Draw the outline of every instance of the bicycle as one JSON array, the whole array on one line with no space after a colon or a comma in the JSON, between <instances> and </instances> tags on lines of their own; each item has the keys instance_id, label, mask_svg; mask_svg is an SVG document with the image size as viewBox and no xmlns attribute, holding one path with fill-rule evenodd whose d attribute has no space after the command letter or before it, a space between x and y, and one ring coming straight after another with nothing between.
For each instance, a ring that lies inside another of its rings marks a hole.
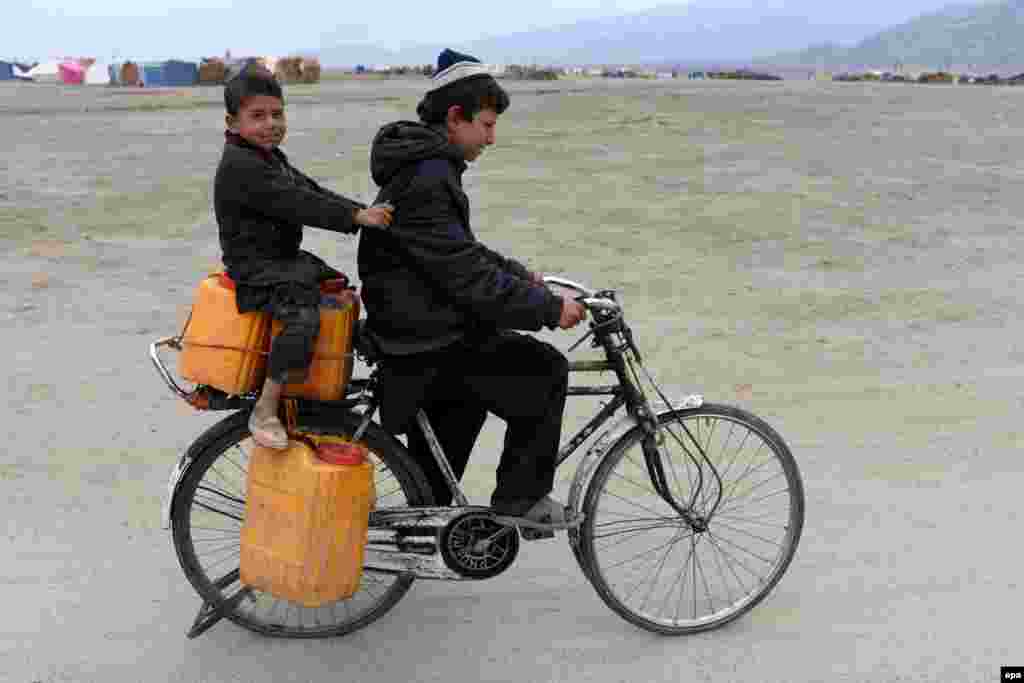
<instances>
[{"instance_id":1,"label":"bicycle","mask_svg":"<svg viewBox=\"0 0 1024 683\"><path fill-rule=\"evenodd\" d=\"M605 359L570 362L571 373L614 372L617 382L609 385L569 386L569 396L607 396L609 401L561 448L556 462L560 465L623 407L626 412L596 437L576 467L566 505L567 515L582 521L566 533L579 567L605 603L624 619L642 628L666 635L690 634L721 627L751 610L774 588L792 561L804 524L804 492L797 464L783 439L765 421L737 407L707 403L697 394L672 404L647 371L614 290L594 290L562 277L545 277L545 282L576 292L589 311L589 331L569 349L570 353L589 337ZM422 470L398 439L372 420L378 407L374 391L382 359L357 326L353 349L371 370L368 377L352 379L344 400L328 403L300 400L286 401L288 429L314 442L353 441L364 443L374 464L377 501L371 516L360 589L351 598L317 608L306 608L240 584L238 562L250 439L246 421L256 395L230 396L202 385L189 392L178 385L158 355L160 347L181 348L179 336L152 342L149 357L170 389L198 408L236 411L199 435L172 470L162 513L183 571L204 602L187 635L193 639L223 618L264 635L301 638L344 635L383 617L405 594L416 579L481 580L499 575L515 561L521 540L555 535L515 525L485 507L469 505L422 410L416 418L453 493L452 506L436 507ZM655 411L647 391L651 389L667 409Z\"/></svg>"}]
</instances>

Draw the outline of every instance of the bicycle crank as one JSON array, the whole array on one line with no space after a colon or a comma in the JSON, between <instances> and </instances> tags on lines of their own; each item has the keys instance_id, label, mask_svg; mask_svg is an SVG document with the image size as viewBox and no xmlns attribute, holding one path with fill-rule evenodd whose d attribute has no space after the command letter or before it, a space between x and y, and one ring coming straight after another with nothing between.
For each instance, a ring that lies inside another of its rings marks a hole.
<instances>
[{"instance_id":1,"label":"bicycle crank","mask_svg":"<svg viewBox=\"0 0 1024 683\"><path fill-rule=\"evenodd\" d=\"M489 507L455 507L392 508L371 513L364 562L365 569L390 573L411 573L418 578L445 580L477 580L493 577L507 569L516 558L519 547L519 536L516 528L500 524Z\"/></svg>"}]
</instances>

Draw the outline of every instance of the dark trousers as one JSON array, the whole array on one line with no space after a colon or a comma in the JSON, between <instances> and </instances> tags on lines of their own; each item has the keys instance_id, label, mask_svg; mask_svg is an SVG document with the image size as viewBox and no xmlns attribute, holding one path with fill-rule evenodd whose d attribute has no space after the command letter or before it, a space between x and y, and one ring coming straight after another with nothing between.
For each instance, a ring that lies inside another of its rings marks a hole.
<instances>
[{"instance_id":1,"label":"dark trousers","mask_svg":"<svg viewBox=\"0 0 1024 683\"><path fill-rule=\"evenodd\" d=\"M492 507L503 514L520 515L552 490L568 383L568 363L564 355L554 347L530 336L504 332L473 343L462 342L447 350L438 373L427 389L422 407L457 477L461 478L488 411L507 423L504 447L498 466L496 488L491 499ZM437 504L448 505L452 500L452 494L417 424L408 428L409 452L425 471Z\"/></svg>"},{"instance_id":2,"label":"dark trousers","mask_svg":"<svg viewBox=\"0 0 1024 683\"><path fill-rule=\"evenodd\" d=\"M270 304L269 309L274 320L282 323L283 327L272 343L268 361L268 377L278 383L301 382L306 379L314 354L315 343L319 333L320 321L319 307L289 302L274 301Z\"/></svg>"}]
</instances>

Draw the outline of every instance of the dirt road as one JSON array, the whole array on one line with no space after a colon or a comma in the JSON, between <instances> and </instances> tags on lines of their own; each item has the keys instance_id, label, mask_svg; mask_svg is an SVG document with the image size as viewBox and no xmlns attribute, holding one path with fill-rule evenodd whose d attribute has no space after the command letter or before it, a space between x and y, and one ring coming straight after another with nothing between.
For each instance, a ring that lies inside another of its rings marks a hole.
<instances>
[{"instance_id":1,"label":"dirt road","mask_svg":"<svg viewBox=\"0 0 1024 683\"><path fill-rule=\"evenodd\" d=\"M674 394L694 391L762 413L788 439L803 472L809 502L804 537L793 565L768 600L734 625L698 637L667 639L636 630L607 609L581 575L565 542L530 543L514 568L487 583L419 583L389 616L348 638L312 642L268 641L225 623L194 642L183 637L199 605L158 522L166 477L177 456L218 415L196 414L169 395L148 363L147 344L179 327L196 281L219 260L208 194L223 126L217 89L130 96L111 90L16 84L0 86L3 172L0 188L0 325L8 358L0 488L6 532L0 576L0 680L7 681L632 681L996 681L1000 665L1024 664L1020 633L1022 445L1021 240L1024 89L884 84L564 81L513 85L513 106L499 125L498 142L467 175L476 232L484 241L543 270L621 289L650 367ZM298 165L350 197L373 198L366 166L369 139L383 121L412 116L421 82L344 83L289 90L290 135L285 147ZM466 485L478 501L489 493L503 429L494 422L477 449ZM354 274L354 240L309 231L306 245ZM544 335L566 349L575 335ZM570 410L575 425L588 406Z\"/></svg>"}]
</instances>

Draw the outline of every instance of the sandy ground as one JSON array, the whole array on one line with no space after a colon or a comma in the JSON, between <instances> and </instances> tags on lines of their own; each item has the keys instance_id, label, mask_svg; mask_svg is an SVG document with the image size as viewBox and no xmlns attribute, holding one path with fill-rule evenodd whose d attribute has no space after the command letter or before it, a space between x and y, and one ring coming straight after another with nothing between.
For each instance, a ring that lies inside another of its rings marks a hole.
<instances>
[{"instance_id":1,"label":"sandy ground","mask_svg":"<svg viewBox=\"0 0 1024 683\"><path fill-rule=\"evenodd\" d=\"M802 469L808 496L805 532L795 562L768 600L723 630L688 638L661 638L636 629L607 609L583 577L564 541L529 544L512 570L486 583L419 583L388 616L348 638L309 642L267 640L225 622L196 641L183 638L199 602L182 574L158 515L166 477L181 450L220 415L194 413L168 394L148 363L147 343L177 330L198 278L218 265L209 194L223 129L216 88L155 95L3 83L0 204L0 326L7 351L0 508L6 527L0 576L0 680L5 681L603 681L995 681L1001 665L1024 664L1020 535L1022 362L1020 282L1024 90L884 84L571 81L513 85L513 106L499 125L499 142L467 175L478 236L544 271L622 290L649 367L673 395L693 391L761 413L788 439ZM368 201L375 191L366 171L368 143L378 124L413 114L420 82L343 83L289 90L291 133L285 147L297 164L342 192ZM476 500L487 499L503 428L493 422L479 444L466 485ZM354 273L354 240L308 231L307 246ZM581 402L569 410L574 426L592 406ZM566 349L576 334L544 335Z\"/></svg>"}]
</instances>

